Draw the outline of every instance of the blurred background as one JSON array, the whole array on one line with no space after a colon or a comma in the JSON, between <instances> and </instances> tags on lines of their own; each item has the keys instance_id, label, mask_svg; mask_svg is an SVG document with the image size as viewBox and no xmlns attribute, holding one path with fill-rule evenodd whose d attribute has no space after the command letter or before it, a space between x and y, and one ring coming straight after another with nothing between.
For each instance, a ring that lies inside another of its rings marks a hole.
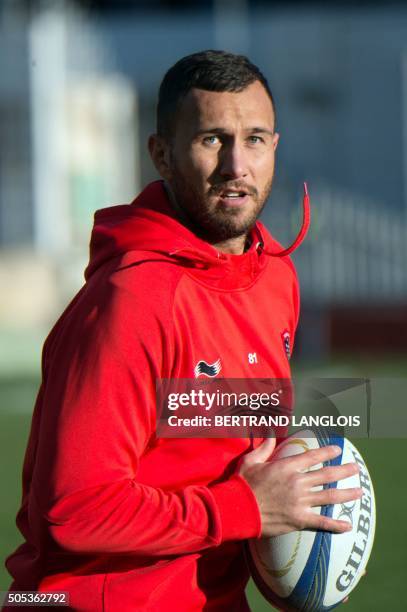
<instances>
[{"instance_id":1,"label":"blurred background","mask_svg":"<svg viewBox=\"0 0 407 612\"><path fill-rule=\"evenodd\" d=\"M147 136L153 131L157 90L166 69L182 56L212 47L248 55L267 76L277 104L277 128L281 135L274 188L263 220L282 243L290 243L300 227L302 182L307 180L312 202L312 226L308 239L294 256L302 287L302 316L293 363L294 372L323 376L405 376L407 367L407 6L405 2L218 0L0 0L0 438L1 460L0 555L2 559L20 540L13 523L20 496L20 473L39 376L41 346L53 322L82 284L94 211L110 204L130 202L145 184L156 177L146 149ZM405 480L405 440L361 440L359 447L371 469L379 506L377 540L368 574L348 605L348 611L381 610L390 603L399 610L405 565L407 487L398 488ZM253 611L268 609L259 595L249 587ZM0 590L8 587L10 577L0 568Z\"/></svg>"}]
</instances>

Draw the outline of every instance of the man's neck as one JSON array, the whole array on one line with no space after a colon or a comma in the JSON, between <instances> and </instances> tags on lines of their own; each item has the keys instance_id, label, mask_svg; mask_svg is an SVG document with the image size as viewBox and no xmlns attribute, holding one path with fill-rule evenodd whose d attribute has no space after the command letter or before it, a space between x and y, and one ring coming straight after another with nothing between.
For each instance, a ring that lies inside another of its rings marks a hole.
<instances>
[{"instance_id":1,"label":"man's neck","mask_svg":"<svg viewBox=\"0 0 407 612\"><path fill-rule=\"evenodd\" d=\"M212 244L219 251L223 253L237 255L243 254L250 246L251 242L248 236L243 235Z\"/></svg>"},{"instance_id":2,"label":"man's neck","mask_svg":"<svg viewBox=\"0 0 407 612\"><path fill-rule=\"evenodd\" d=\"M227 254L239 255L244 253L249 248L251 244L250 236L245 234L218 242L212 242L206 238L205 240L220 252ZM178 214L182 223L191 229L191 225L187 217L179 205L173 192L170 185L164 180L164 186L171 204Z\"/></svg>"}]
</instances>

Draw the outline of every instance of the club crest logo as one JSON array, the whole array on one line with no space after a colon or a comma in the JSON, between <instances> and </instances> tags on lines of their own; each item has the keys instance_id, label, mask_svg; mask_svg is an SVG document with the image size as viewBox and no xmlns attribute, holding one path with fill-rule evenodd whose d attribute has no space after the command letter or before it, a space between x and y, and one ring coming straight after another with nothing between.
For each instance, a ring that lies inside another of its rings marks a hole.
<instances>
[{"instance_id":1,"label":"club crest logo","mask_svg":"<svg viewBox=\"0 0 407 612\"><path fill-rule=\"evenodd\" d=\"M199 361L195 367L194 372L195 378L199 378L200 376L213 377L217 376L221 370L221 362L219 358L215 363L209 364L203 360Z\"/></svg>"},{"instance_id":2,"label":"club crest logo","mask_svg":"<svg viewBox=\"0 0 407 612\"><path fill-rule=\"evenodd\" d=\"M290 332L286 329L281 333L281 337L283 342L284 349L288 360L290 360L291 354L291 349Z\"/></svg>"}]
</instances>

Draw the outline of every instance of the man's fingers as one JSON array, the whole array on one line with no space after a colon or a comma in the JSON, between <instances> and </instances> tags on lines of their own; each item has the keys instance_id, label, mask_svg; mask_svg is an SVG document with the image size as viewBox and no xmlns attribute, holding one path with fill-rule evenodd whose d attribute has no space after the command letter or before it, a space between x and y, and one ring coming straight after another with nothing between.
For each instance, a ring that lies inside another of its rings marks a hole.
<instances>
[{"instance_id":1,"label":"man's fingers","mask_svg":"<svg viewBox=\"0 0 407 612\"><path fill-rule=\"evenodd\" d=\"M363 493L362 488L353 488L343 489L331 488L315 492L311 492L309 496L309 501L311 506L320 506L327 505L344 503L356 500L361 498Z\"/></svg>"},{"instance_id":2,"label":"man's fingers","mask_svg":"<svg viewBox=\"0 0 407 612\"><path fill-rule=\"evenodd\" d=\"M351 530L352 526L349 522L340 520L336 520L331 518L311 513L307 515L305 529L313 529L333 532L334 533L343 533Z\"/></svg>"},{"instance_id":3,"label":"man's fingers","mask_svg":"<svg viewBox=\"0 0 407 612\"><path fill-rule=\"evenodd\" d=\"M296 464L298 470L303 470L308 469L315 465L328 461L337 457L342 453L340 447L334 445L330 445L321 448L307 451L298 455L287 458L291 461Z\"/></svg>"},{"instance_id":4,"label":"man's fingers","mask_svg":"<svg viewBox=\"0 0 407 612\"><path fill-rule=\"evenodd\" d=\"M304 475L311 486L319 486L325 484L332 483L356 474L359 472L359 466L355 463L348 463L338 466L325 467L318 470L309 471Z\"/></svg>"}]
</instances>

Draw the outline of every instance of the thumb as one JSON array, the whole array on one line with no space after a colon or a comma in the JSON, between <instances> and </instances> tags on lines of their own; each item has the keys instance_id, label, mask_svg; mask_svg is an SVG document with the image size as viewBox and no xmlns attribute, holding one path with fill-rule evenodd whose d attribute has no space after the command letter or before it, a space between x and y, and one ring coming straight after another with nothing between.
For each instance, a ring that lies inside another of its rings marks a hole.
<instances>
[{"instance_id":1,"label":"thumb","mask_svg":"<svg viewBox=\"0 0 407 612\"><path fill-rule=\"evenodd\" d=\"M267 461L275 450L276 442L276 437L267 438L255 449L248 453L244 456L244 460L246 464L263 463Z\"/></svg>"}]
</instances>

